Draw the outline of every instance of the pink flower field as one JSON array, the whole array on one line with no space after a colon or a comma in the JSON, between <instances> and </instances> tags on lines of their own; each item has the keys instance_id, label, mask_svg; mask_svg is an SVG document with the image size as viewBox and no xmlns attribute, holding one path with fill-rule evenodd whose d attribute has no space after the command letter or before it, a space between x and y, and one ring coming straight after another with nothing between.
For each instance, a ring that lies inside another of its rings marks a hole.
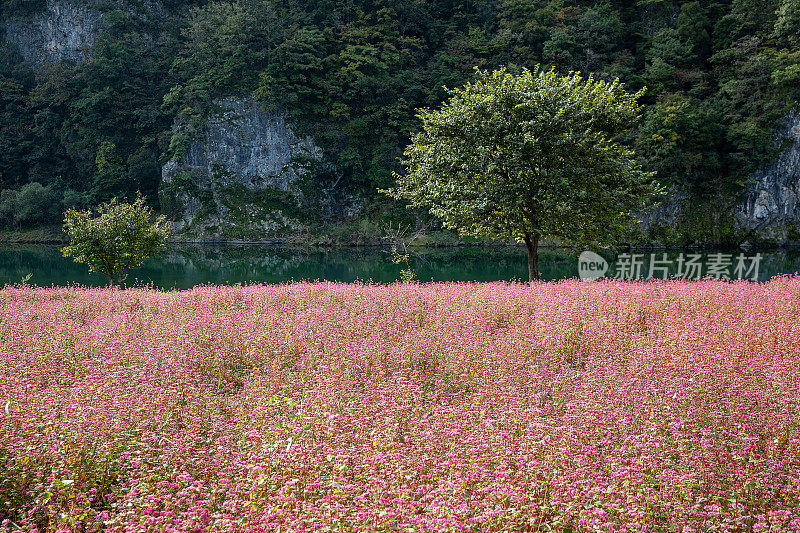
<instances>
[{"instance_id":1,"label":"pink flower field","mask_svg":"<svg viewBox=\"0 0 800 533\"><path fill-rule=\"evenodd\" d=\"M485 532L496 531L735 532L800 530L800 277L778 277L769 282L565 282L533 284L294 284L274 286L199 287L186 291L4 288L0 292L0 532L289 531Z\"/></svg>"}]
</instances>

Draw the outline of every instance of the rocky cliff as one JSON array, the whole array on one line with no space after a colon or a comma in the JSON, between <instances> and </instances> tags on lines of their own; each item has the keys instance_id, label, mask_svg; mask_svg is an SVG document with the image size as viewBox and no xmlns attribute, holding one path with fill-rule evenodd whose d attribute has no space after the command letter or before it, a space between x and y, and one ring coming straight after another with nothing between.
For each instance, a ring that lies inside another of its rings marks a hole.
<instances>
[{"instance_id":1,"label":"rocky cliff","mask_svg":"<svg viewBox=\"0 0 800 533\"><path fill-rule=\"evenodd\" d=\"M0 26L9 42L16 46L25 60L37 69L46 63L56 63L66 61L82 62L89 56L99 34L105 27L104 17L110 10L118 10L143 20L154 17L162 17L166 14L163 5L156 0L146 0L135 4L122 0L47 0L45 8L40 12L25 16L13 16L0 21Z\"/></svg>"},{"instance_id":2,"label":"rocky cliff","mask_svg":"<svg viewBox=\"0 0 800 533\"><path fill-rule=\"evenodd\" d=\"M800 240L798 229L800 225L800 111L795 111L784 118L779 125L775 142L787 143L788 147L780 154L775 162L760 169L751 176L752 182L742 201L736 208L736 219L742 228L753 233L760 238L782 242L789 240Z\"/></svg>"},{"instance_id":3,"label":"rocky cliff","mask_svg":"<svg viewBox=\"0 0 800 533\"><path fill-rule=\"evenodd\" d=\"M25 60L35 66L40 65L45 62L80 61L86 58L87 54L95 42L102 25L103 15L99 1L61 0L48 0L46 9L35 15L23 17L19 16L10 18L3 22L6 39L17 47Z\"/></svg>"},{"instance_id":4,"label":"rocky cliff","mask_svg":"<svg viewBox=\"0 0 800 533\"><path fill-rule=\"evenodd\" d=\"M182 155L167 162L163 167L160 199L165 212L174 219L175 230L187 236L210 238L236 238L259 240L271 237L300 226L298 210L303 197L300 182L309 163L320 159L322 153L311 140L296 137L280 112L263 110L252 98L230 98L215 101L218 112L210 116L203 130L191 141Z\"/></svg>"},{"instance_id":5,"label":"rocky cliff","mask_svg":"<svg viewBox=\"0 0 800 533\"><path fill-rule=\"evenodd\" d=\"M800 142L800 109L785 116L776 126L775 143L786 146L774 163L766 165L751 175L747 189L737 205L733 207L733 212L722 212L704 213L707 218L717 220L733 217L736 232L744 239L777 243L800 242ZM684 217L689 196L686 191L673 189L658 205L640 214L644 229L665 228L675 228ZM637 8L645 35L652 36L663 28L675 28L681 10L675 1L641 2Z\"/></svg>"},{"instance_id":6,"label":"rocky cliff","mask_svg":"<svg viewBox=\"0 0 800 533\"><path fill-rule=\"evenodd\" d=\"M800 242L800 109L787 115L777 124L774 143L784 148L773 163L765 165L748 177L748 186L739 201L734 203L732 213L730 203L717 209L709 206L701 217L709 221L731 220L737 240L780 244ZM651 235L663 235L665 230L679 232L678 227L687 216L689 196L685 191L673 189L657 204L639 215L644 230L649 231Z\"/></svg>"}]
</instances>

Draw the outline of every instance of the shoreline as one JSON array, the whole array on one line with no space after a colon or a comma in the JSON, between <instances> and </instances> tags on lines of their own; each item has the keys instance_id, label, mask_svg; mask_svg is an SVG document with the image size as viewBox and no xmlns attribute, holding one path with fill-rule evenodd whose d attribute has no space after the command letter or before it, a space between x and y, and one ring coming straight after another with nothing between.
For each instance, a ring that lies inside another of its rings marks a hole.
<instances>
[{"instance_id":1,"label":"shoreline","mask_svg":"<svg viewBox=\"0 0 800 533\"><path fill-rule=\"evenodd\" d=\"M390 247L398 243L389 239L372 239L351 241L311 238L304 241L296 236L287 236L260 240L238 239L224 239L172 238L168 240L168 245L207 246L253 246L303 248L371 248ZM745 243L738 245L719 245L699 244L687 245L641 244L621 243L605 249L641 251L700 250L793 250L800 249L800 241L779 243ZM431 248L513 248L524 247L523 243L514 243L485 240L462 240L455 235L439 232L421 235L419 241L405 242L405 246L410 249ZM59 225L28 230L0 232L0 247L31 245L64 245L68 242ZM573 248L551 240L540 243L540 249L564 249ZM579 248L592 249L596 248L587 246Z\"/></svg>"},{"instance_id":2,"label":"shoreline","mask_svg":"<svg viewBox=\"0 0 800 533\"><path fill-rule=\"evenodd\" d=\"M314 249L377 248L391 248L395 243L388 242L366 243L300 243L289 240L274 239L261 241L226 240L169 240L167 246L221 247L253 246ZM622 245L611 247L605 250L626 251L672 251L691 250L700 251L733 250L751 251L766 250L800 250L800 243L785 243L781 244L762 244L747 246L702 245ZM487 242L459 242L455 243L442 243L406 244L407 249L485 248L508 249L524 248L524 244L497 243ZM49 246L58 246L67 244L66 240L10 240L0 239L0 248L7 247L44 245ZM574 247L562 246L555 244L546 244L538 246L540 250L569 249ZM597 248L585 247L593 251L599 250Z\"/></svg>"}]
</instances>

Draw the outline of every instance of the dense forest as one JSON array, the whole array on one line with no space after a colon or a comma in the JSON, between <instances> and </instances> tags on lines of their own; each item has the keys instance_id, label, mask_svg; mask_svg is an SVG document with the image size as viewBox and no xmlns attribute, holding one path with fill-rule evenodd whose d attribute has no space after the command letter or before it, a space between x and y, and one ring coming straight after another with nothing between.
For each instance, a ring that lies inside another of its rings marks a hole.
<instances>
[{"instance_id":1,"label":"dense forest","mask_svg":"<svg viewBox=\"0 0 800 533\"><path fill-rule=\"evenodd\" d=\"M389 185L410 133L420 126L414 109L439 105L446 90L469 80L474 68L552 66L562 73L574 70L608 80L619 78L631 92L647 86L642 123L627 139L664 184L687 193L699 222L707 209L734 203L746 185L746 176L781 150L773 141L775 122L800 100L800 0L640 1L524 0L245 0L231 1L163 0L163 16L139 17L150 4L138 2L109 3L104 16L105 24L88 61L31 66L7 40L0 48L0 225L18 228L56 221L65 207L86 206L138 190L156 200L162 163L181 153L212 109L214 97L252 93L264 106L284 109L298 134L311 135L327 156L314 172L315 180L360 192L372 199L365 216L389 201L375 190ZM1 0L2 17L31 15L45 8L45 0Z\"/></svg>"}]
</instances>

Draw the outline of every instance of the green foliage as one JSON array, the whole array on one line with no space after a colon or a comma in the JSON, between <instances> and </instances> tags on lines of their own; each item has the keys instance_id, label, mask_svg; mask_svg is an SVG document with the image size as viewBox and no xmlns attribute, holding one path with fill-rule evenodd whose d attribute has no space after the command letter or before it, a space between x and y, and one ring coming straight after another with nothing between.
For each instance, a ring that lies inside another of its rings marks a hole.
<instances>
[{"instance_id":1,"label":"green foliage","mask_svg":"<svg viewBox=\"0 0 800 533\"><path fill-rule=\"evenodd\" d=\"M398 252L397 246L393 246L392 251L392 263L406 266L401 271L401 281L404 283L412 283L417 281L416 273L414 269L411 267L409 253L404 249L403 253Z\"/></svg>"},{"instance_id":2,"label":"green foliage","mask_svg":"<svg viewBox=\"0 0 800 533\"><path fill-rule=\"evenodd\" d=\"M22 186L19 190L7 189L0 192L0 220L17 227L28 225L46 224L60 217L61 213L60 209L61 205L62 192L58 190L53 186L44 186L37 182L32 182Z\"/></svg>"},{"instance_id":3,"label":"green foliage","mask_svg":"<svg viewBox=\"0 0 800 533\"><path fill-rule=\"evenodd\" d=\"M0 188L15 188L30 182L93 195L92 203L142 190L149 195L155 192L160 176L159 152L172 119L161 111L163 96L169 86L167 58L164 51L152 46L152 34L159 34L166 45L170 40L170 28L156 17L149 17L146 24L135 14L112 11L106 13L106 30L100 34L90 59L77 65L53 65L40 70L36 78L10 43L0 45L0 156Z\"/></svg>"},{"instance_id":4,"label":"green foliage","mask_svg":"<svg viewBox=\"0 0 800 533\"><path fill-rule=\"evenodd\" d=\"M792 242L800 242L800 231L797 226L798 225L792 224L787 225L787 239Z\"/></svg>"},{"instance_id":5,"label":"green foliage","mask_svg":"<svg viewBox=\"0 0 800 533\"><path fill-rule=\"evenodd\" d=\"M658 172L660 179L667 183L689 191L695 199L707 199L720 193L735 198L739 184L730 184L721 178L726 176L725 161L721 158L727 145L724 128L720 123L722 119L713 107L680 94L670 94L647 109L644 122L639 129L637 143L641 150L647 154L648 165Z\"/></svg>"},{"instance_id":6,"label":"green foliage","mask_svg":"<svg viewBox=\"0 0 800 533\"><path fill-rule=\"evenodd\" d=\"M777 19L774 28L774 37L778 38L781 44L797 47L800 42L800 0L782 0L777 10Z\"/></svg>"},{"instance_id":7,"label":"green foliage","mask_svg":"<svg viewBox=\"0 0 800 533\"><path fill-rule=\"evenodd\" d=\"M21 16L34 14L43 10L46 6L46 0L2 0L0 3L0 14L8 16Z\"/></svg>"},{"instance_id":8,"label":"green foliage","mask_svg":"<svg viewBox=\"0 0 800 533\"><path fill-rule=\"evenodd\" d=\"M177 217L181 212L183 207L181 201L178 195L184 193L192 197L200 197L200 191L197 185L197 175L193 172L182 172L175 176L168 182L163 180L159 187L158 195L162 213L168 217Z\"/></svg>"},{"instance_id":9,"label":"green foliage","mask_svg":"<svg viewBox=\"0 0 800 533\"><path fill-rule=\"evenodd\" d=\"M450 90L450 97L439 110L420 110L424 130L414 135L404 154L407 173L398 177L397 187L387 192L393 196L409 200L413 207L426 207L449 228L458 230L461 234L503 240L523 240L528 246L531 279L538 279L537 246L540 237L557 238L567 244L609 244L635 221L633 213L642 208L658 189L651 181L652 174L642 170L632 151L617 142L619 136L636 125L641 107L635 102L642 93L628 94L618 82L608 83L572 74L562 77L552 70L544 72L538 68L515 75L503 69L490 72L477 70L475 79L464 87Z\"/></svg>"},{"instance_id":10,"label":"green foliage","mask_svg":"<svg viewBox=\"0 0 800 533\"><path fill-rule=\"evenodd\" d=\"M124 187L125 183L126 174L122 159L119 155L116 147L113 142L107 141L102 141L97 151L96 162L97 170L94 177L93 190L95 197L100 200L107 200Z\"/></svg>"},{"instance_id":11,"label":"green foliage","mask_svg":"<svg viewBox=\"0 0 800 533\"><path fill-rule=\"evenodd\" d=\"M70 244L61 249L64 257L72 257L76 262L88 264L90 271L107 276L111 284L118 284L126 278L129 270L141 266L146 259L165 245L169 233L166 221L163 216L154 217L152 210L146 206L144 197L139 194L133 203L120 202L114 198L98 207L98 216L93 217L91 210L80 211L72 210L67 211L64 221L64 230L70 240Z\"/></svg>"},{"instance_id":12,"label":"green foliage","mask_svg":"<svg viewBox=\"0 0 800 533\"><path fill-rule=\"evenodd\" d=\"M781 149L772 142L776 120L800 101L800 0L671 1L567 0L491 0L410 2L233 0L166 0L157 16L141 1L104 11L105 23L89 60L73 65L53 65L33 71L13 45L0 40L0 190L18 191L29 182L86 195L94 204L138 190L153 198L159 190L160 167L168 158L181 158L204 125L215 98L253 93L263 105L286 113L296 134L310 135L326 154L302 188L312 193L303 208L312 219L334 191L341 198L357 196L375 203L377 190L389 187L411 135L419 126L414 109L439 106L448 96L444 88L464 85L476 67L490 70L504 64L513 71L543 63L565 73L576 70L608 82L618 78L631 91L649 87L641 102L648 107L638 129L627 134L661 182L688 190L694 203L735 199L742 191L747 175ZM45 8L44 0L1 0L2 16L28 16ZM4 225L38 225L36 217L24 220L2 215Z\"/></svg>"},{"instance_id":13,"label":"green foliage","mask_svg":"<svg viewBox=\"0 0 800 533\"><path fill-rule=\"evenodd\" d=\"M91 196L87 193L70 189L65 189L62 204L63 211L71 210L69 209L82 210L87 209L91 203Z\"/></svg>"}]
</instances>

